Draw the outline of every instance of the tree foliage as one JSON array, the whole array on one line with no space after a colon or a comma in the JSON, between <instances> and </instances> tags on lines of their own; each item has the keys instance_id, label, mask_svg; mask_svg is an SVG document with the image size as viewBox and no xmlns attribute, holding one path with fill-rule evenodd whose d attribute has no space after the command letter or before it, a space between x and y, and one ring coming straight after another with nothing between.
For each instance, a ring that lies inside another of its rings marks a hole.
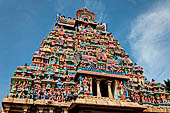
<instances>
[{"instance_id":1,"label":"tree foliage","mask_svg":"<svg viewBox=\"0 0 170 113\"><path fill-rule=\"evenodd\" d=\"M170 93L170 80L168 79L166 80L164 80L165 87L166 91Z\"/></svg>"}]
</instances>

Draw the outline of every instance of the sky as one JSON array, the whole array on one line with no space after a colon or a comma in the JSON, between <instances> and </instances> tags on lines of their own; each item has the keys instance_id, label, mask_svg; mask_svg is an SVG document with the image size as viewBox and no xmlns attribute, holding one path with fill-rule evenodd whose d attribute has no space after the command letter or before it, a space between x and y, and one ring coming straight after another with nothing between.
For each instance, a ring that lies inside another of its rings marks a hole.
<instances>
[{"instance_id":1,"label":"sky","mask_svg":"<svg viewBox=\"0 0 170 113\"><path fill-rule=\"evenodd\" d=\"M42 39L47 36L50 31L54 26L56 19L56 14L60 13L65 16L75 18L77 10L85 6L91 11L95 13L96 17L95 21L99 23L102 22L107 24L107 30L112 33L122 46L129 55L133 62L136 62L138 65L143 66L145 75L150 81L153 77L157 82L162 82L170 77L170 37L170 0L0 0L0 101L2 101L2 98L6 97L9 92L10 84L10 79L13 75L14 71L19 65L30 64L32 60L32 58L34 51L39 49L40 45Z\"/></svg>"}]
</instances>

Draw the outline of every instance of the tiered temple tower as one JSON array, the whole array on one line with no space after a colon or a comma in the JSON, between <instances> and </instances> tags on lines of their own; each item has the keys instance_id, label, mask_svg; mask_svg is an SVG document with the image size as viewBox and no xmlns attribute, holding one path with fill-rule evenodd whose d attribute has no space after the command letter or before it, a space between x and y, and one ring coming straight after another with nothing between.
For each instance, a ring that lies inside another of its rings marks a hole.
<instances>
[{"instance_id":1,"label":"tiered temple tower","mask_svg":"<svg viewBox=\"0 0 170 113\"><path fill-rule=\"evenodd\" d=\"M56 23L53 29L48 36L43 39L39 50L34 52L32 60L32 64L17 67L11 80L10 92L7 97L3 99L2 103L3 109L2 113L101 113L112 113L155 112L166 112L170 110L169 93L166 93L162 83L158 83L154 81L149 82L143 74L143 68L132 62L128 55L120 45L120 44L111 33L108 32L106 24L94 22L95 20L95 15L86 8L84 8L77 11L77 18L72 19L71 16L67 18L58 14L56 19Z\"/></svg>"}]
</instances>

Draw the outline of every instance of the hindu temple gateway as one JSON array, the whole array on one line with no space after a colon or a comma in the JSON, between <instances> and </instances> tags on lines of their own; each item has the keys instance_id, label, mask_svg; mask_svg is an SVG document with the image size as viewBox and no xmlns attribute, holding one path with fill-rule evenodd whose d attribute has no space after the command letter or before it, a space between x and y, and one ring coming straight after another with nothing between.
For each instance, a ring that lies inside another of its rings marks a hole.
<instances>
[{"instance_id":1,"label":"hindu temple gateway","mask_svg":"<svg viewBox=\"0 0 170 113\"><path fill-rule=\"evenodd\" d=\"M39 50L34 52L32 60L32 64L28 65L18 66L14 73L14 75L11 79L10 92L7 97L2 100L2 106L3 108L2 113L131 113L154 112L159 112L161 113L170 111L170 94L165 92L165 89L162 83L155 82L154 80L148 81L143 74L143 67L133 63L128 54L124 50L112 34L108 32L106 24L95 22L95 15L86 8L82 8L76 12L76 18L66 17L59 14L57 14L56 23L49 35L42 40Z\"/></svg>"}]
</instances>

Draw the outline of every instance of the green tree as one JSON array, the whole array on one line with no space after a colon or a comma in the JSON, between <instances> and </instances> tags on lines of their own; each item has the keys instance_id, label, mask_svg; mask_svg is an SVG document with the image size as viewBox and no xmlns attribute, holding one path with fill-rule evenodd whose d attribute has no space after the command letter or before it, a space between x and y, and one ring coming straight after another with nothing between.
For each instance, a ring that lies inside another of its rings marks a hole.
<instances>
[{"instance_id":1,"label":"green tree","mask_svg":"<svg viewBox=\"0 0 170 113\"><path fill-rule=\"evenodd\" d=\"M170 80L168 79L166 80L164 80L165 87L166 91L170 93Z\"/></svg>"}]
</instances>

